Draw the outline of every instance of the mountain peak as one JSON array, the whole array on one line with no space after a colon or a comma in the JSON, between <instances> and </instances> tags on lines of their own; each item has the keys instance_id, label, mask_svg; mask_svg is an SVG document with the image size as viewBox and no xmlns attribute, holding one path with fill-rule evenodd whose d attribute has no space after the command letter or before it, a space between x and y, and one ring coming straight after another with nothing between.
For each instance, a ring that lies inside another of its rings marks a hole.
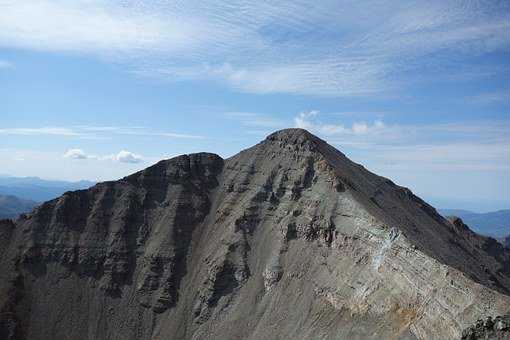
<instances>
[{"instance_id":1,"label":"mountain peak","mask_svg":"<svg viewBox=\"0 0 510 340\"><path fill-rule=\"evenodd\" d=\"M307 141L315 141L320 140L319 138L308 131L304 129L300 128L286 128L288 129L283 129L275 132L266 137L266 141L279 141L284 142L290 144L298 144Z\"/></svg>"},{"instance_id":2,"label":"mountain peak","mask_svg":"<svg viewBox=\"0 0 510 340\"><path fill-rule=\"evenodd\" d=\"M295 154L307 154L308 156L320 154L325 157L329 155L335 155L332 157L336 157L339 155L344 156L342 153L317 136L305 129L299 128L288 128L274 132L269 135L260 143L255 147L263 146L267 152L275 152L278 150L285 150L284 154L287 155L292 154L288 160L295 159Z\"/></svg>"}]
</instances>

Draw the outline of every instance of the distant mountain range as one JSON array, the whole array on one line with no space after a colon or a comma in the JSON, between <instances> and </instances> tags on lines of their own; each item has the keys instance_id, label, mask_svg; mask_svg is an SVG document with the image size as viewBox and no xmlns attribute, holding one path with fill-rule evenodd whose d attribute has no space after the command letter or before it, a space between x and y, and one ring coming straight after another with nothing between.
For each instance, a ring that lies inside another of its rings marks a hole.
<instances>
[{"instance_id":1,"label":"distant mountain range","mask_svg":"<svg viewBox=\"0 0 510 340\"><path fill-rule=\"evenodd\" d=\"M474 231L480 234L494 237L500 239L507 237L510 233L510 209L484 213L476 213L471 211L458 209L439 209L439 212L444 216L456 216L461 218L465 224L469 226Z\"/></svg>"},{"instance_id":2,"label":"distant mountain range","mask_svg":"<svg viewBox=\"0 0 510 340\"><path fill-rule=\"evenodd\" d=\"M87 181L70 182L66 181L45 180L37 177L22 177L0 176L0 195L8 195L17 196L18 198L40 202L47 201L62 195L64 192L81 189L85 189L95 184L95 182Z\"/></svg>"},{"instance_id":3,"label":"distant mountain range","mask_svg":"<svg viewBox=\"0 0 510 340\"><path fill-rule=\"evenodd\" d=\"M71 182L61 181L44 180L37 177L20 177L0 176L0 219L10 218L15 219L19 214L28 212L41 202L47 201L57 197L68 191L72 191L80 189L85 189L95 184L94 182L86 181Z\"/></svg>"},{"instance_id":4,"label":"distant mountain range","mask_svg":"<svg viewBox=\"0 0 510 340\"><path fill-rule=\"evenodd\" d=\"M20 198L10 195L0 195L0 219L11 218L16 218L20 214L31 210L39 203L34 201Z\"/></svg>"}]
</instances>

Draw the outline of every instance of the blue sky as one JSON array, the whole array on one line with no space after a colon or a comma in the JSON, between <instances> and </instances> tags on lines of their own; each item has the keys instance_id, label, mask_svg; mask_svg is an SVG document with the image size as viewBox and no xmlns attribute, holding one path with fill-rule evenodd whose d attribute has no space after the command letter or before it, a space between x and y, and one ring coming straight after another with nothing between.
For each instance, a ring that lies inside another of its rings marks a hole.
<instances>
[{"instance_id":1,"label":"blue sky","mask_svg":"<svg viewBox=\"0 0 510 340\"><path fill-rule=\"evenodd\" d=\"M510 3L506 1L275 1L212 1L0 0L0 173L18 176L39 176L43 178L73 180L83 179L100 180L116 179L165 158L184 153L208 151L228 157L264 138L270 131L295 126L307 128L371 170L409 188L438 207L483 210L510 208L510 33Z\"/></svg>"}]
</instances>

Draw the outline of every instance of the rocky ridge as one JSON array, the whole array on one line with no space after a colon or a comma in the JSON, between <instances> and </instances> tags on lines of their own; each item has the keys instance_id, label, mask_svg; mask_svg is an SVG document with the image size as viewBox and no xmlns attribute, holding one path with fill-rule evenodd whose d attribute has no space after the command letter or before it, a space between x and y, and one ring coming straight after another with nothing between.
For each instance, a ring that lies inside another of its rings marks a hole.
<instances>
[{"instance_id":1,"label":"rocky ridge","mask_svg":"<svg viewBox=\"0 0 510 340\"><path fill-rule=\"evenodd\" d=\"M11 339L340 339L453 339L461 337L462 330L481 318L506 314L510 308L510 253L497 242L474 234L460 221L448 221L410 191L366 170L320 139L301 129L289 129L274 133L255 146L225 160L214 154L203 153L181 156L164 161L118 181L100 183L87 190L69 192L57 199L45 203L13 223L8 220L0 221L0 338Z\"/></svg>"}]
</instances>

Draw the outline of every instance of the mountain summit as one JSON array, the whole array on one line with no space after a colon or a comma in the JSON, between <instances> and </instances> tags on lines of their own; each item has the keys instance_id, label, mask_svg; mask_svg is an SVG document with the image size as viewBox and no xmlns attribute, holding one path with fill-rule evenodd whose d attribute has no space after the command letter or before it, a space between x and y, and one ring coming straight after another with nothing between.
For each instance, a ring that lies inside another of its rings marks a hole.
<instances>
[{"instance_id":1,"label":"mountain summit","mask_svg":"<svg viewBox=\"0 0 510 340\"><path fill-rule=\"evenodd\" d=\"M392 339L453 339L461 337L462 330L479 319L508 313L510 304L510 253L492 239L476 235L459 220L448 221L410 191L368 171L319 138L302 129L286 129L272 134L260 143L225 160L215 154L205 153L177 156L117 181L99 183L89 189L71 192L43 204L14 222L7 220L0 222L0 339Z\"/></svg>"}]
</instances>

